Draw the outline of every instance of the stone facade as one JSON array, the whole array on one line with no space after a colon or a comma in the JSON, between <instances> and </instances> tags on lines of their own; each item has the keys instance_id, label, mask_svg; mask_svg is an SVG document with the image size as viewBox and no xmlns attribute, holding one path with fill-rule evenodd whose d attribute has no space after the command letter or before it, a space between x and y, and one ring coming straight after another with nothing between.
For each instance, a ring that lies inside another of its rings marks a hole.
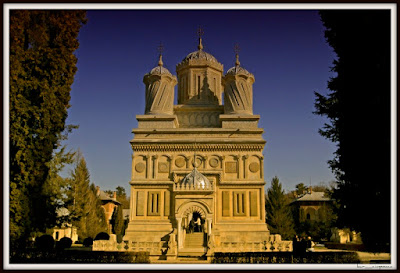
<instances>
[{"instance_id":1,"label":"stone facade","mask_svg":"<svg viewBox=\"0 0 400 273\"><path fill-rule=\"evenodd\" d=\"M235 66L224 76L223 67L213 56L203 51L200 37L198 50L189 54L176 67L177 79L164 67L160 56L159 65L143 78L146 88L146 109L144 115L137 115L138 128L133 129L134 137L131 141L133 151L132 162L131 191L129 224L124 237L124 243L118 245L120 250L149 250L151 255L164 255L171 258L179 256L211 256L213 252L252 251L288 251L292 249L291 242L281 241L280 236L271 235L265 222L263 150L266 142L262 137L263 129L258 128L259 115L253 115L252 102L252 86L255 77L239 65L238 58ZM171 105L173 90L174 84L178 85L178 105ZM191 230L191 223L198 218L201 219L196 231ZM223 91L227 94L223 105ZM162 107L157 108L162 101Z\"/></svg>"},{"instance_id":2,"label":"stone facade","mask_svg":"<svg viewBox=\"0 0 400 273\"><path fill-rule=\"evenodd\" d=\"M312 221L321 222L325 222L330 219L332 206L332 201L329 197L325 196L324 192L313 192L310 186L310 192L303 194L290 204L295 207L298 212L299 222Z\"/></svg>"}]
</instances>

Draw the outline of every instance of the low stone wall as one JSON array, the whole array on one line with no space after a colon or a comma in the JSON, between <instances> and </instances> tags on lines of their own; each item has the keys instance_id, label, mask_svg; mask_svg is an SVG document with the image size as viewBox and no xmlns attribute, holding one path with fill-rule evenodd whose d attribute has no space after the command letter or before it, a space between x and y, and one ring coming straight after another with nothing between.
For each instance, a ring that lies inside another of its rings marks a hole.
<instances>
[{"instance_id":1,"label":"low stone wall","mask_svg":"<svg viewBox=\"0 0 400 273\"><path fill-rule=\"evenodd\" d=\"M223 242L218 246L216 246L214 252L290 252L293 250L293 246L292 241L281 241L277 242L263 242L265 243L257 242Z\"/></svg>"},{"instance_id":2,"label":"low stone wall","mask_svg":"<svg viewBox=\"0 0 400 273\"><path fill-rule=\"evenodd\" d=\"M150 255L161 255L167 250L163 246L164 242L138 242L124 241L120 243L110 240L98 240L93 242L93 246L92 251L122 251L127 252L125 251L140 252L145 251L150 253Z\"/></svg>"},{"instance_id":3,"label":"low stone wall","mask_svg":"<svg viewBox=\"0 0 400 273\"><path fill-rule=\"evenodd\" d=\"M113 240L98 240L93 242L93 251L110 251L133 252L141 252L146 251L152 256L162 256L160 255L175 256L177 253L177 244L173 241L168 243L168 248L162 241L158 242L139 242L125 241L118 243ZM291 252L293 249L292 241L276 241L254 242L222 242L218 245L214 245L209 240L208 247L207 256L212 256L216 252L231 252L235 253L242 252Z\"/></svg>"}]
</instances>

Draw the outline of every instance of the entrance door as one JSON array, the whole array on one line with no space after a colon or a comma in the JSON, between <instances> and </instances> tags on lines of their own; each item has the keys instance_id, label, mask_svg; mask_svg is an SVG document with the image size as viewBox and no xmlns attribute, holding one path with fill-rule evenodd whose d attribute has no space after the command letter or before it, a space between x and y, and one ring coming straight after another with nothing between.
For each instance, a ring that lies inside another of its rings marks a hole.
<instances>
[{"instance_id":1,"label":"entrance door","mask_svg":"<svg viewBox=\"0 0 400 273\"><path fill-rule=\"evenodd\" d=\"M188 217L192 219L188 222L188 226L186 230L186 234L184 243L184 247L187 248L200 248L205 246L205 227L204 222L205 224L205 219L202 219L200 213L199 213L195 211Z\"/></svg>"}]
</instances>

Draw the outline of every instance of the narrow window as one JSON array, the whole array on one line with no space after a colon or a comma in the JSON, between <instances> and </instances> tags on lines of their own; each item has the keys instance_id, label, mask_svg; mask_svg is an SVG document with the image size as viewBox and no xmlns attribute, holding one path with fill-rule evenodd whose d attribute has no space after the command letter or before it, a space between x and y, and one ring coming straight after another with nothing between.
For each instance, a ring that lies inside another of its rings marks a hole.
<instances>
[{"instance_id":1,"label":"narrow window","mask_svg":"<svg viewBox=\"0 0 400 273\"><path fill-rule=\"evenodd\" d=\"M214 78L214 93L216 96L217 92L217 87L216 82L216 78Z\"/></svg>"},{"instance_id":2,"label":"narrow window","mask_svg":"<svg viewBox=\"0 0 400 273\"><path fill-rule=\"evenodd\" d=\"M198 95L198 99L200 99L200 83L201 85L200 80L200 76L198 76L198 93L197 91Z\"/></svg>"},{"instance_id":3,"label":"narrow window","mask_svg":"<svg viewBox=\"0 0 400 273\"><path fill-rule=\"evenodd\" d=\"M244 208L245 207L244 200L244 194L241 194L241 203L242 201L241 208L241 213L244 214L245 213Z\"/></svg>"}]
</instances>

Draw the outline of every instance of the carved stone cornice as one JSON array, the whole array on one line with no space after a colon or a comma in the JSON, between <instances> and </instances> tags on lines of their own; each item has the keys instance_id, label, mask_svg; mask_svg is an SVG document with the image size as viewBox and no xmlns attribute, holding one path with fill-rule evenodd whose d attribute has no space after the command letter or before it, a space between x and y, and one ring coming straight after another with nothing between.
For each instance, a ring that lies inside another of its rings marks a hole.
<instances>
[{"instance_id":1,"label":"carved stone cornice","mask_svg":"<svg viewBox=\"0 0 400 273\"><path fill-rule=\"evenodd\" d=\"M131 143L132 148L134 152L195 152L215 152L219 151L224 152L241 152L245 151L250 152L262 152L265 144L195 144L197 145L191 144L145 144Z\"/></svg>"}]
</instances>

